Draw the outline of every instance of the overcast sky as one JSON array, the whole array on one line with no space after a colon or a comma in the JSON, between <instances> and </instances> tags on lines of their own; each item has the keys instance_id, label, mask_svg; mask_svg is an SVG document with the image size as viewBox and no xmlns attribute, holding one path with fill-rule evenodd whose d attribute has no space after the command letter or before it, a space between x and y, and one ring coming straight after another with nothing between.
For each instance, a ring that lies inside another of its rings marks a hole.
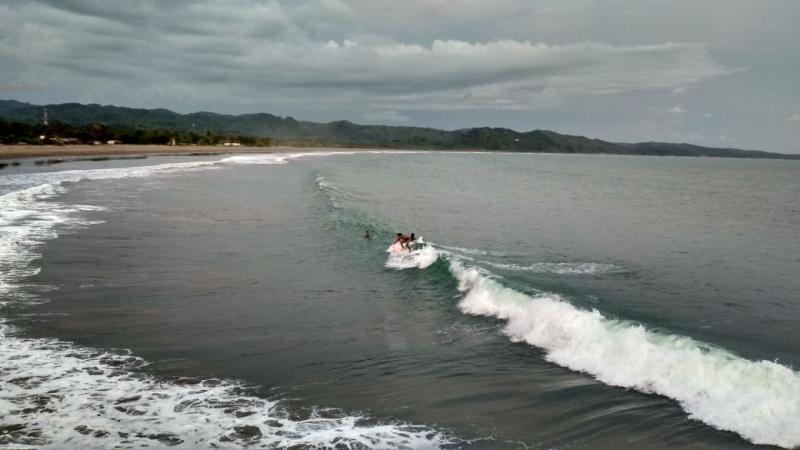
<instances>
[{"instance_id":1,"label":"overcast sky","mask_svg":"<svg viewBox=\"0 0 800 450\"><path fill-rule=\"evenodd\" d=\"M315 121L346 119L359 123L427 126L450 129L487 125L526 131L539 128L615 141L666 141L800 153L800 0L285 0L0 0L0 85L40 85L40 91L0 91L0 97L40 103L82 102L153 108L162 107L181 112L204 110L227 113L263 112Z\"/></svg>"}]
</instances>

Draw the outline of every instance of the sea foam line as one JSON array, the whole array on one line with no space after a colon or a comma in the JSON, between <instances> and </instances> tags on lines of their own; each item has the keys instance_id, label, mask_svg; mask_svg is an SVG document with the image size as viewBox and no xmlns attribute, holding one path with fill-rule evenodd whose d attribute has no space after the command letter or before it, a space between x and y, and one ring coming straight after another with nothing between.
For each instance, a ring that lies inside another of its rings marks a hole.
<instances>
[{"instance_id":1,"label":"sea foam line","mask_svg":"<svg viewBox=\"0 0 800 450\"><path fill-rule=\"evenodd\" d=\"M580 310L556 294L527 295L505 286L485 270L478 267L468 267L458 256L441 250L440 256L448 261L450 271L458 282L458 289L464 294L458 308L466 314L498 318L507 321L503 331L513 342L524 342L544 350L547 360L564 367L589 374L606 384L669 397L677 401L690 417L722 430L732 431L754 443L793 448L800 446L800 373L778 363L769 361L751 361L719 348L699 342L688 337L654 332L638 324L607 318L596 310ZM411 255L402 268L425 268L432 255L426 254Z\"/></svg>"},{"instance_id":2,"label":"sea foam line","mask_svg":"<svg viewBox=\"0 0 800 450\"><path fill-rule=\"evenodd\" d=\"M491 256L506 257L504 253L480 249L449 246L439 244L435 244L436 248L444 249L449 253L457 255L461 259L473 261L479 264L503 270L512 271L519 271L548 274L571 275L586 275L599 274L622 273L624 269L616 265L612 264L589 262L540 262L528 264L506 263L495 262L482 259L477 259L478 256Z\"/></svg>"},{"instance_id":3,"label":"sea foam line","mask_svg":"<svg viewBox=\"0 0 800 450\"><path fill-rule=\"evenodd\" d=\"M536 273L549 273L563 275L582 275L601 274L619 273L623 270L618 266L612 264L596 263L569 263L563 262L559 263L553 262L542 262L530 264L517 264L499 263L488 261L480 261L481 264L485 264L498 269L513 271L522 271Z\"/></svg>"},{"instance_id":4,"label":"sea foam line","mask_svg":"<svg viewBox=\"0 0 800 450\"><path fill-rule=\"evenodd\" d=\"M249 389L232 381L183 379L172 381L163 381L140 371L144 361L129 355L95 351L55 340L17 338L0 322L0 387L0 421L8 431L4 444L52 448L138 448L144 446L187 448L325 448L436 449L454 441L429 427L404 424L378 424L364 417L326 409L313 410L300 417L284 410L279 403L248 394Z\"/></svg>"},{"instance_id":5,"label":"sea foam line","mask_svg":"<svg viewBox=\"0 0 800 450\"><path fill-rule=\"evenodd\" d=\"M146 362L133 356L93 350L58 340L21 338L17 329L0 318L0 423L4 424L1 444L24 448L138 448L144 446L175 446L179 448L340 448L435 449L458 442L429 427L400 423L377 423L363 420L362 415L317 409L302 417L289 413L277 402L251 395L240 383L228 380L162 380L139 370ZM219 162L208 161L127 168L69 171L1 176L0 185L14 190L0 196L0 302L18 304L32 301L19 283L39 270L31 264L40 256L36 249L48 240L55 239L62 228L91 225L81 214L96 207L60 204L54 199L65 190L64 183L90 179L108 179L151 176L158 174L215 168Z\"/></svg>"},{"instance_id":6,"label":"sea foam line","mask_svg":"<svg viewBox=\"0 0 800 450\"><path fill-rule=\"evenodd\" d=\"M220 163L235 164L287 164L290 160L308 157L319 157L362 154L410 154L429 153L429 151L388 150L360 150L356 151L350 150L337 150L335 151L326 151L304 152L282 153L246 154L227 157L219 161Z\"/></svg>"}]
</instances>

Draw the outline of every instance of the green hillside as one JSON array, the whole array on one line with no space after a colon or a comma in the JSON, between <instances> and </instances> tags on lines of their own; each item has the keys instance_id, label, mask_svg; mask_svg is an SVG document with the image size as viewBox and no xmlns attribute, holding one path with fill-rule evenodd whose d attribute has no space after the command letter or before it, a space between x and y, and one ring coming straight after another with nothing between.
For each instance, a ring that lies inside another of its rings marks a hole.
<instances>
[{"instance_id":1,"label":"green hillside","mask_svg":"<svg viewBox=\"0 0 800 450\"><path fill-rule=\"evenodd\" d=\"M749 150L704 147L689 144L649 143L622 144L540 130L521 132L504 128L473 128L450 131L418 127L370 125L360 125L345 121L322 123L299 121L291 117L282 117L266 113L231 115L203 112L181 114L165 109L142 109L90 104L66 103L46 105L50 121L73 127L88 127L100 124L114 131L113 136L132 136L158 132L164 135L187 136L183 142L197 142L197 136L224 136L249 137L252 142L268 142L272 144L340 146L345 147L408 148L454 150L460 149L597 154L622 154L798 159L800 156ZM9 100L0 100L0 116L4 121L32 125L42 123L44 106Z\"/></svg>"}]
</instances>

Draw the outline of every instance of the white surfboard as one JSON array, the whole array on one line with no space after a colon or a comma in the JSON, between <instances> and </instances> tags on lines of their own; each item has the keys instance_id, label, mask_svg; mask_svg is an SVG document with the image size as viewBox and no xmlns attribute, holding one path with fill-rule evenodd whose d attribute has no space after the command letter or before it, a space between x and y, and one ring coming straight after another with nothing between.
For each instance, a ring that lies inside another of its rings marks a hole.
<instances>
[{"instance_id":1,"label":"white surfboard","mask_svg":"<svg viewBox=\"0 0 800 450\"><path fill-rule=\"evenodd\" d=\"M407 248L402 246L399 242L392 244L387 250L387 252L394 254L407 254L411 253L410 249Z\"/></svg>"}]
</instances>

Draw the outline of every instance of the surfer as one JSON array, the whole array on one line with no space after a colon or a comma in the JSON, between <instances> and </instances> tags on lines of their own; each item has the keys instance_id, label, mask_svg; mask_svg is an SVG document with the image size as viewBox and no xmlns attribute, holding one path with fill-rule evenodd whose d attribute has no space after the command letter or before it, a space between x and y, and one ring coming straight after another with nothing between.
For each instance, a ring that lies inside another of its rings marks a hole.
<instances>
[{"instance_id":1,"label":"surfer","mask_svg":"<svg viewBox=\"0 0 800 450\"><path fill-rule=\"evenodd\" d=\"M415 234L413 233L409 236L402 233L396 233L396 239L387 251L397 254L398 253L411 253L412 251L410 244L416 240Z\"/></svg>"},{"instance_id":2,"label":"surfer","mask_svg":"<svg viewBox=\"0 0 800 450\"><path fill-rule=\"evenodd\" d=\"M397 237L394 243L399 243L401 248L407 249L407 250L411 251L410 244L416 240L415 234L411 232L410 236L401 233L397 233Z\"/></svg>"},{"instance_id":3,"label":"surfer","mask_svg":"<svg viewBox=\"0 0 800 450\"><path fill-rule=\"evenodd\" d=\"M410 246L412 243L416 241L415 233L411 233L410 236L403 236L404 240L403 245L406 249L410 251L412 250Z\"/></svg>"}]
</instances>

